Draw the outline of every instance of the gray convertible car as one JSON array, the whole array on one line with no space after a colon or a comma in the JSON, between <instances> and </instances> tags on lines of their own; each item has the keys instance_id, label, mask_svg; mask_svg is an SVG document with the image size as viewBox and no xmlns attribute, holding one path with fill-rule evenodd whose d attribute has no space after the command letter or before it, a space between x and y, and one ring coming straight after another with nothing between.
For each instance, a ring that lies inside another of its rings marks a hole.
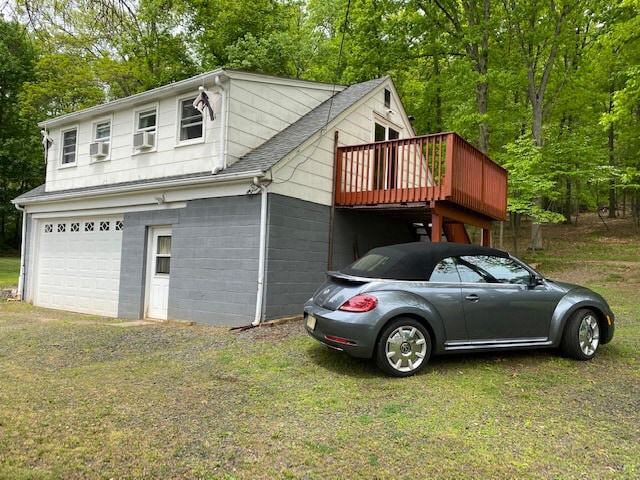
<instances>
[{"instance_id":1,"label":"gray convertible car","mask_svg":"<svg viewBox=\"0 0 640 480\"><path fill-rule=\"evenodd\" d=\"M614 332L614 315L604 298L587 288L546 279L524 262L501 250L466 244L416 242L375 248L348 267L328 274L328 279L304 306L305 328L312 337L324 344L357 357L375 358L377 365L388 374L401 377L413 375L423 369L431 355L458 352L560 347L564 355L580 360L590 360L600 344L611 342Z\"/></svg>"}]
</instances>

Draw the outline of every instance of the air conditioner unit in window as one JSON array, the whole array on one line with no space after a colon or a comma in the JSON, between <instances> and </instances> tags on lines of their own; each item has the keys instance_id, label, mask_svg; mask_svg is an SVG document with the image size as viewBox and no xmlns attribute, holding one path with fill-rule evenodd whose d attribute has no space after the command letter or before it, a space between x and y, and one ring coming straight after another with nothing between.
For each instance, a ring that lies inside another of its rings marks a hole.
<instances>
[{"instance_id":1,"label":"air conditioner unit in window","mask_svg":"<svg viewBox=\"0 0 640 480\"><path fill-rule=\"evenodd\" d=\"M155 136L155 132L148 132L144 131L146 132L141 132L134 134L133 140L134 148L139 149L148 149L154 147Z\"/></svg>"},{"instance_id":2,"label":"air conditioner unit in window","mask_svg":"<svg viewBox=\"0 0 640 480\"><path fill-rule=\"evenodd\" d=\"M109 144L105 142L97 141L98 142L91 143L89 147L89 152L90 156L95 158L104 157L108 155L109 149Z\"/></svg>"}]
</instances>

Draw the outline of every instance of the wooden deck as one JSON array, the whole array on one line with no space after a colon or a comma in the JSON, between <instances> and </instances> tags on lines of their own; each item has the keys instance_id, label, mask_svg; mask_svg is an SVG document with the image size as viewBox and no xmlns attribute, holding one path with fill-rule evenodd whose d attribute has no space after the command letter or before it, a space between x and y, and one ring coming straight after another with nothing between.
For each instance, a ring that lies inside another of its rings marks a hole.
<instances>
[{"instance_id":1,"label":"wooden deck","mask_svg":"<svg viewBox=\"0 0 640 480\"><path fill-rule=\"evenodd\" d=\"M505 220L507 213L507 171L455 133L442 133L419 137L386 141L361 145L338 147L335 177L335 205L339 208L367 208L379 210L417 208L436 216L434 225L439 232L446 219L476 225L486 230L493 220Z\"/></svg>"}]
</instances>

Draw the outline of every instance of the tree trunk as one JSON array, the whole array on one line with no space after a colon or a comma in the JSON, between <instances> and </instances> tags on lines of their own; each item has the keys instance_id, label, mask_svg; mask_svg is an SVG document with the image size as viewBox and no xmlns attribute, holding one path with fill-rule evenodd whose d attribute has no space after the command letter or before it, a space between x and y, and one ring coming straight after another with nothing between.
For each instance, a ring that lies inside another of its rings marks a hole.
<instances>
[{"instance_id":1,"label":"tree trunk","mask_svg":"<svg viewBox=\"0 0 640 480\"><path fill-rule=\"evenodd\" d=\"M617 207L616 202L615 179L610 179L609 198L609 211L608 218L616 218L616 211ZM612 123L608 130L608 143L609 165L613 167L614 161L614 128Z\"/></svg>"}]
</instances>

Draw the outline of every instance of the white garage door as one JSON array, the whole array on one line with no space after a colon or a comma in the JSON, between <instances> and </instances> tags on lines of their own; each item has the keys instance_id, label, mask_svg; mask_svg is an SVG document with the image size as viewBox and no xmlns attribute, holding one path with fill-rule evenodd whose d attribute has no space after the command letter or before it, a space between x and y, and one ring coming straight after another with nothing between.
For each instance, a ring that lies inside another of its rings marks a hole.
<instances>
[{"instance_id":1,"label":"white garage door","mask_svg":"<svg viewBox=\"0 0 640 480\"><path fill-rule=\"evenodd\" d=\"M39 236L36 251L36 282L34 292L34 304L45 307L117 317L122 234L123 222L121 217L97 217L95 218L47 219L38 221Z\"/></svg>"}]
</instances>

